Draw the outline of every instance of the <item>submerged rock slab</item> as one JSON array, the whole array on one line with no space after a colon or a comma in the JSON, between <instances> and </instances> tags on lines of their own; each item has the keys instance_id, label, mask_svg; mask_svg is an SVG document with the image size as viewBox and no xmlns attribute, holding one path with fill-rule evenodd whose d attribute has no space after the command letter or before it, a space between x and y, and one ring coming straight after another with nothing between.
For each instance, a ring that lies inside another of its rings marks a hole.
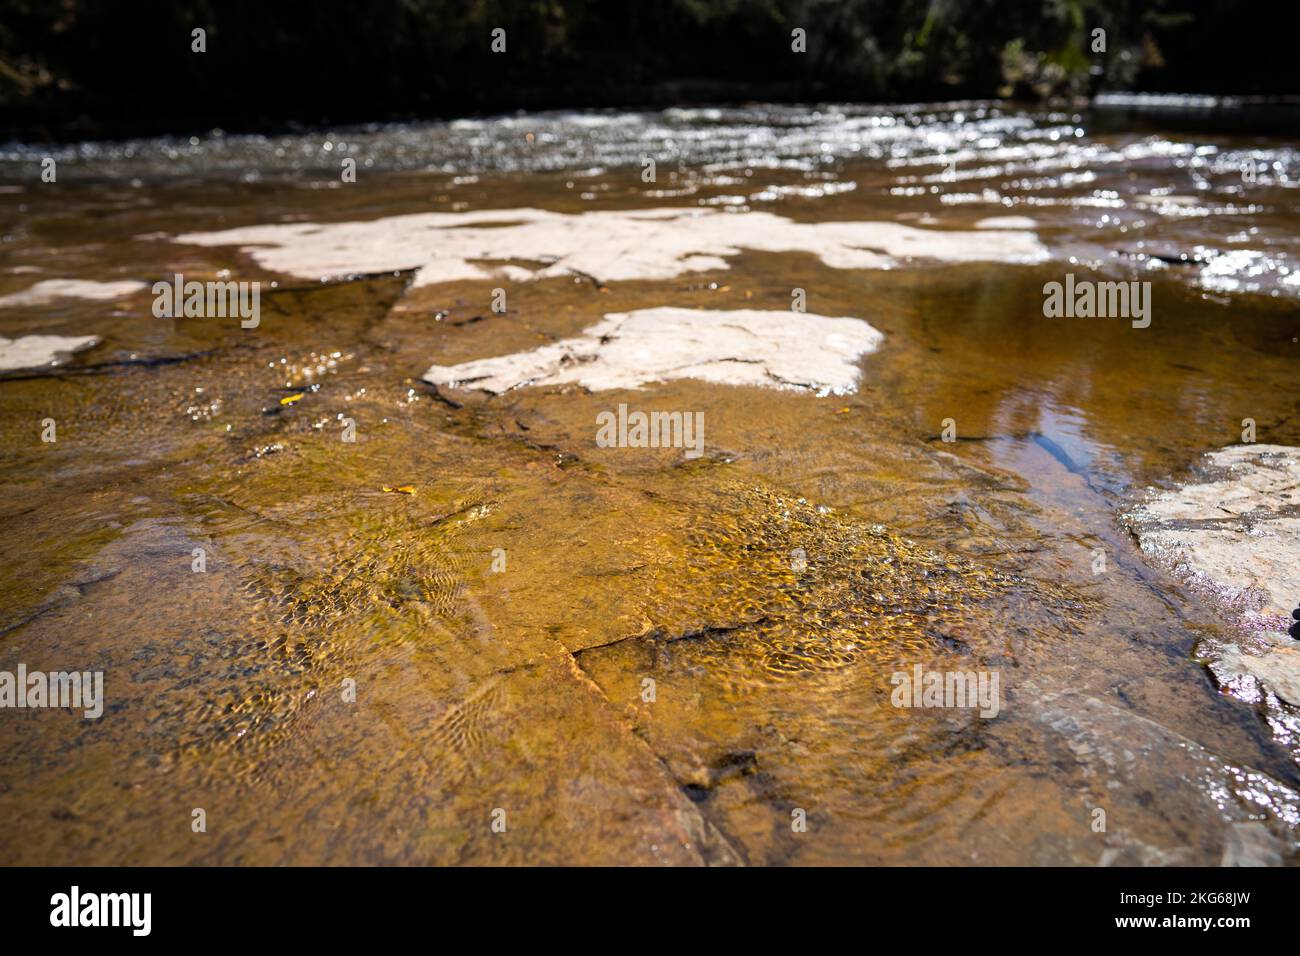
<instances>
[{"instance_id":1,"label":"submerged rock slab","mask_svg":"<svg viewBox=\"0 0 1300 956\"><path fill-rule=\"evenodd\" d=\"M71 354L94 346L100 342L99 336L87 336L75 337L52 335L27 335L14 340L0 336L0 371L11 371L56 366L65 363Z\"/></svg>"},{"instance_id":2,"label":"submerged rock slab","mask_svg":"<svg viewBox=\"0 0 1300 956\"><path fill-rule=\"evenodd\" d=\"M428 369L423 378L436 385L483 390L496 394L523 386L577 384L592 390L631 389L653 382L687 378L722 384L798 388L840 394L855 391L859 375L857 359L876 349L884 336L864 320L789 311L734 310L728 311L665 307L610 314L578 336L525 352Z\"/></svg>"},{"instance_id":3,"label":"submerged rock slab","mask_svg":"<svg viewBox=\"0 0 1300 956\"><path fill-rule=\"evenodd\" d=\"M177 235L178 242L206 246L241 246L265 269L310 278L404 269L418 269L415 285L503 276L517 280L584 274L605 281L675 278L687 273L727 269L726 257L739 255L742 250L813 253L830 267L846 269L886 269L909 257L949 262L1040 262L1049 256L1032 231L943 231L887 222L800 222L767 212L726 213L715 209L681 208L603 211L569 214L526 208L472 212L400 215L367 222L275 224Z\"/></svg>"},{"instance_id":4,"label":"submerged rock slab","mask_svg":"<svg viewBox=\"0 0 1300 956\"><path fill-rule=\"evenodd\" d=\"M777 680L818 671L834 672L858 665L892 666L899 661L912 662L940 647L940 634L969 630L970 645L962 644L973 656L999 656L1006 630L971 626L995 604L1026 597L1047 613L1077 615L1085 608L1068 589L1026 579L922 546L884 527L760 486L730 481L719 486L710 510L683 516L686 542L668 547L656 540L643 559L655 569L647 596L644 638L662 645L689 641L692 661L711 674ZM886 676L877 687L887 700L890 686Z\"/></svg>"},{"instance_id":5,"label":"submerged rock slab","mask_svg":"<svg viewBox=\"0 0 1300 956\"><path fill-rule=\"evenodd\" d=\"M1254 638L1213 653L1212 668L1223 683L1243 674L1250 675L1286 702L1300 706L1300 646L1285 634L1292 621L1290 613L1300 602L1300 447L1252 444L1228 447L1207 455L1201 469L1202 480L1156 495L1126 516L1126 522L1137 537L1144 553L1223 611L1230 621Z\"/></svg>"},{"instance_id":6,"label":"submerged rock slab","mask_svg":"<svg viewBox=\"0 0 1300 956\"><path fill-rule=\"evenodd\" d=\"M39 282L24 291L0 297L0 307L9 307L43 305L61 298L76 298L92 300L106 300L127 296L145 288L145 283L130 280L103 282L75 279L53 279Z\"/></svg>"},{"instance_id":7,"label":"submerged rock slab","mask_svg":"<svg viewBox=\"0 0 1300 956\"><path fill-rule=\"evenodd\" d=\"M1028 682L1020 687L1021 703L1033 721L1061 737L1084 776L1093 804L1114 807L1114 801L1178 790L1187 793L1187 800L1171 816L1183 826L1163 834L1129 824L1130 814L1113 812L1108 829L1098 836L1104 844L1098 865L1180 866L1217 860L1228 867L1289 862L1297 850L1293 835L1300 818L1300 795L1291 786L1256 767L1231 762L1182 732L1137 713L1127 705L1073 691L1047 692Z\"/></svg>"}]
</instances>

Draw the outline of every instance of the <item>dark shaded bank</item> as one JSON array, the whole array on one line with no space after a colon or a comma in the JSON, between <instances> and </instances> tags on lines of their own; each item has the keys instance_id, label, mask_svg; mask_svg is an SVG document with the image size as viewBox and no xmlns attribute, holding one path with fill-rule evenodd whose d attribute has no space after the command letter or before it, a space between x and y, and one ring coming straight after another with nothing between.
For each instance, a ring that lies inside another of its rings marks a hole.
<instances>
[{"instance_id":1,"label":"dark shaded bank","mask_svg":"<svg viewBox=\"0 0 1300 956\"><path fill-rule=\"evenodd\" d=\"M1097 96L1090 100L1088 114L1091 129L1098 133L1115 132L1145 132L1153 134L1168 130L1202 133L1248 135L1300 135L1300 96L1209 96L1117 93Z\"/></svg>"},{"instance_id":2,"label":"dark shaded bank","mask_svg":"<svg viewBox=\"0 0 1300 956\"><path fill-rule=\"evenodd\" d=\"M1037 4L1014 0L728 0L624 0L615 4L575 0L452 2L445 0L375 0L364 5L269 3L252 0L138 0L128 5L100 0L0 0L0 135L27 140L125 136L210 129L253 130L284 126L437 117L507 110L770 100L888 101L1086 93L1104 89L1169 90L1259 95L1295 92L1288 43L1295 14L1229 2L1074 0ZM806 53L792 51L794 29L806 30ZM505 52L491 52L493 30L505 30ZM1105 51L1096 50L1097 29L1106 30ZM203 52L194 51L196 29L204 30Z\"/></svg>"}]
</instances>

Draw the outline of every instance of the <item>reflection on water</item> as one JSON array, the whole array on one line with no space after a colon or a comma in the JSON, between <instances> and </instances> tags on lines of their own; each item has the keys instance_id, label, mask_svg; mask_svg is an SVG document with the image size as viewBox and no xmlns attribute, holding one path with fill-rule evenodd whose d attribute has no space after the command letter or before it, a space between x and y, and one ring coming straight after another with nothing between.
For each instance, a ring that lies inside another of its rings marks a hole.
<instances>
[{"instance_id":1,"label":"reflection on water","mask_svg":"<svg viewBox=\"0 0 1300 956\"><path fill-rule=\"evenodd\" d=\"M262 324L152 317L148 293L99 302L70 298L0 310L0 334L99 335L104 341L57 372L13 373L2 379L0 668L104 668L108 703L98 723L54 711L6 711L0 724L0 860L7 862L1219 863L1233 825L1260 822L1280 859L1296 859L1300 778L1286 719L1217 693L1191 651L1222 627L1195 599L1145 564L1114 516L1149 484L1166 484L1204 450L1239 441L1243 417L1255 420L1261 441L1300 445L1294 148L1285 142L1183 134L1092 134L1086 114L1013 112L989 103L932 108L787 107L527 116L265 138L235 136L62 147L57 189L30 175L38 147L4 147L2 297L49 278L151 282L170 275L264 281ZM701 273L605 282L560 274L510 283L505 315L488 305L499 275L413 286L410 271L326 282L267 272L237 249L176 244L173 235L259 224L363 221L471 209L619 210L697 206L774 212L797 222L896 222L933 230L1029 229L1051 253L1036 264L889 262L890 269L835 269L804 252L738 250ZM609 314L661 307L789 312L792 288L806 289L810 313L864 318L885 335L852 395L735 387L687 379L598 393L568 385L515 389L498 396L426 386L423 371L573 339ZM1043 318L1042 287L1070 270L1152 282L1153 320ZM619 405L704 413L706 454L687 462L677 450L597 447L595 417ZM1000 673L1000 714L891 706L891 674L917 666ZM358 183L338 182L338 159L358 158ZM192 808L207 810L209 833L190 832ZM58 420L58 442L39 441L45 418ZM656 182L641 180L644 156L657 157ZM490 831L495 808L507 811L507 833Z\"/></svg>"},{"instance_id":2,"label":"reflection on water","mask_svg":"<svg viewBox=\"0 0 1300 956\"><path fill-rule=\"evenodd\" d=\"M829 199L834 208L868 207L922 222L1012 212L1032 217L1067 261L1102 269L1185 273L1209 291L1300 295L1297 239L1291 220L1300 168L1295 145L1277 140L1200 134L1093 132L1087 111L1012 112L995 103L973 102L939 106L760 106L644 112L548 113L271 136L223 134L51 147L9 144L0 149L0 165L16 193L36 201L41 158L55 157L65 183L104 183L100 197L121 209L152 205L151 185L227 182L266 183L278 197L285 182L307 189L339 188L341 161L355 159L361 178L397 172L418 177L401 211L507 205L513 190L501 186L526 174L547 174L568 194L538 205L626 206L629 199L778 211L803 199ZM649 160L656 161L656 179L647 183L627 173ZM224 191L205 189L205 207Z\"/></svg>"}]
</instances>

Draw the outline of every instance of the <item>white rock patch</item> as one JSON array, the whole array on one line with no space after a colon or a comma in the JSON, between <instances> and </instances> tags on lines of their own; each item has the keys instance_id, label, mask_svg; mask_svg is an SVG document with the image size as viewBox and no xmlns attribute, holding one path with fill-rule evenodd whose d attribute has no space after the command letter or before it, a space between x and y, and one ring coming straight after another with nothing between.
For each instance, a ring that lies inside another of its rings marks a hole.
<instances>
[{"instance_id":1,"label":"white rock patch","mask_svg":"<svg viewBox=\"0 0 1300 956\"><path fill-rule=\"evenodd\" d=\"M829 266L846 269L887 269L908 258L955 262L979 261L1042 262L1049 255L1031 231L940 231L887 222L799 222L767 212L730 213L716 209L676 208L567 214L526 208L473 212L412 214L370 221L331 224L285 223L178 235L178 242L207 246L242 246L264 269L312 279L402 269L419 269L415 285L490 278L503 273L504 260L514 260L509 279L542 278L583 273L604 281L674 278L687 273L727 268L726 258L744 250L813 253Z\"/></svg>"},{"instance_id":2,"label":"white rock patch","mask_svg":"<svg viewBox=\"0 0 1300 956\"><path fill-rule=\"evenodd\" d=\"M1252 615L1285 619L1300 600L1300 447L1254 444L1228 447L1208 454L1206 464L1212 469L1226 469L1224 476L1154 497L1132 513L1144 551L1162 553L1219 588L1227 602Z\"/></svg>"},{"instance_id":3,"label":"white rock patch","mask_svg":"<svg viewBox=\"0 0 1300 956\"><path fill-rule=\"evenodd\" d=\"M39 282L24 291L0 297L0 307L43 305L61 298L78 298L92 300L106 300L127 296L145 288L145 283L127 280L111 282L102 282L74 279L53 279Z\"/></svg>"},{"instance_id":4,"label":"white rock patch","mask_svg":"<svg viewBox=\"0 0 1300 956\"><path fill-rule=\"evenodd\" d=\"M27 335L14 340L0 336L0 371L8 371L56 366L66 361L71 354L94 346L101 340L96 336L73 337L52 335Z\"/></svg>"},{"instance_id":5,"label":"white rock patch","mask_svg":"<svg viewBox=\"0 0 1300 956\"><path fill-rule=\"evenodd\" d=\"M665 307L610 314L580 335L529 351L446 366L432 366L423 377L433 384L499 393L522 386L576 384L594 390L638 388L648 383L687 378L728 385L808 388L824 394L854 392L859 378L857 359L876 349L884 336L864 320L786 311L735 310L725 311Z\"/></svg>"},{"instance_id":6,"label":"white rock patch","mask_svg":"<svg viewBox=\"0 0 1300 956\"><path fill-rule=\"evenodd\" d=\"M977 229L1012 230L1024 230L1033 229L1036 225L1035 220L1021 216L1004 216L1002 217L991 217L979 220L974 224Z\"/></svg>"},{"instance_id":7,"label":"white rock patch","mask_svg":"<svg viewBox=\"0 0 1300 956\"><path fill-rule=\"evenodd\" d=\"M1300 644L1288 636L1292 610L1300 603L1300 447L1253 444L1227 447L1205 456L1206 480L1156 495L1125 517L1145 553L1193 589L1208 597L1243 632L1241 642L1221 647L1212 656L1211 667L1223 683L1244 674L1253 677L1290 704L1300 705Z\"/></svg>"}]
</instances>

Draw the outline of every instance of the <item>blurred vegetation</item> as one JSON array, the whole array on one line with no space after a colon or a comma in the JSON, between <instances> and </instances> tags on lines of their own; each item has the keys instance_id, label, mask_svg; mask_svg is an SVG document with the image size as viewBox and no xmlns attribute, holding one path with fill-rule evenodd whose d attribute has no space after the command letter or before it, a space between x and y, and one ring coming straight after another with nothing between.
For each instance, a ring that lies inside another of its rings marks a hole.
<instances>
[{"instance_id":1,"label":"blurred vegetation","mask_svg":"<svg viewBox=\"0 0 1300 956\"><path fill-rule=\"evenodd\" d=\"M1119 87L1195 92L1294 93L1287 28L1272 15L1225 0L684 0L372 0L349 4L249 0L0 0L0 128L40 135L80 135L374 120L542 107L634 105L750 99L892 101L1004 96L1043 98ZM506 54L489 52L490 33L496 26L506 29ZM791 53L791 30L807 30L807 53ZM206 53L191 52L191 30L206 29ZM1106 52L1093 52L1092 30L1106 30Z\"/></svg>"}]
</instances>

